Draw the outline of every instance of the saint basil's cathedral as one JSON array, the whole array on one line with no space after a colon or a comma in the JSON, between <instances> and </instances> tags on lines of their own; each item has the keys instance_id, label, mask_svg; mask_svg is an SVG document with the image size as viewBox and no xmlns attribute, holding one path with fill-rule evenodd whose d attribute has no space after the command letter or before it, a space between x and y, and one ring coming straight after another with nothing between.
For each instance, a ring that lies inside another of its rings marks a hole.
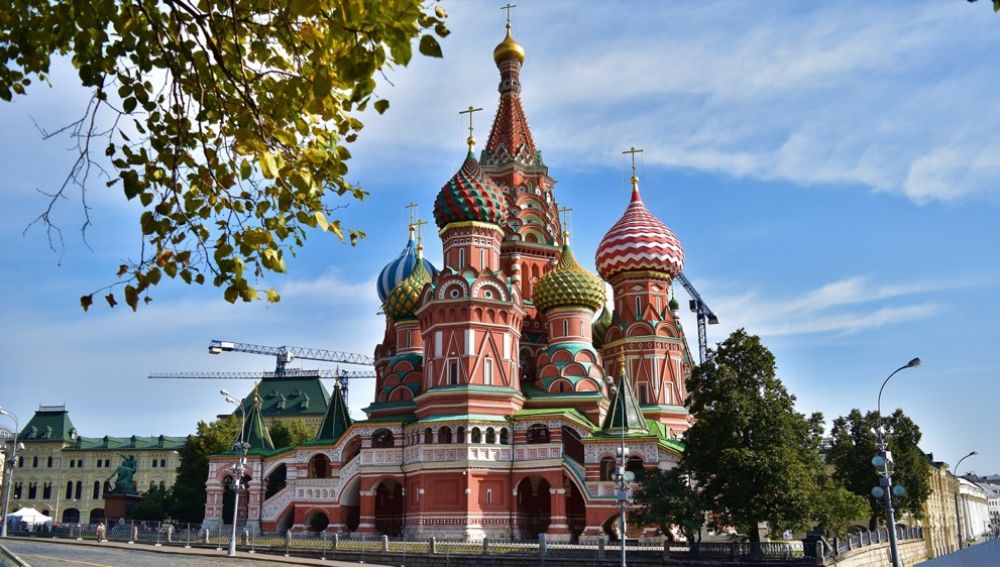
<instances>
[{"instance_id":1,"label":"saint basil's cathedral","mask_svg":"<svg viewBox=\"0 0 1000 567\"><path fill-rule=\"evenodd\" d=\"M260 399L248 404L243 437L250 443L245 496L241 494L241 520L251 532L313 531L446 539L535 539L543 532L550 541L588 541L617 536L618 502L615 497L616 452L624 434L628 448L627 471L674 467L684 449L679 439L692 422L684 403L692 358L679 321L671 281L683 269L683 249L669 228L645 208L633 170L631 197L622 216L611 226L595 251L596 276L578 264L561 224L551 176L529 128L520 94L525 50L514 39L508 22L506 38L492 52L500 74L499 104L486 145L476 157L470 135L468 156L436 196L433 212L443 247L443 266L438 269L425 260L412 223L404 252L383 269L377 283L385 317L385 337L375 349L376 397L364 410L368 419L352 421L340 389L335 387L315 439L290 448L274 448L260 411ZM223 494L237 456L231 453L212 456L207 484L206 527L223 525ZM655 528L629 527L629 537L655 537ZM605 281L613 287L613 310L606 300Z\"/></svg>"}]
</instances>

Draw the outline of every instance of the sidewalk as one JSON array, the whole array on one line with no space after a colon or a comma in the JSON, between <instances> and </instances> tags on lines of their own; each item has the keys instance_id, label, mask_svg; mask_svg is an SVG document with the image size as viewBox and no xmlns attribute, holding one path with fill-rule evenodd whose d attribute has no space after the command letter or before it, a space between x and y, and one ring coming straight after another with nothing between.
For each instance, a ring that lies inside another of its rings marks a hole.
<instances>
[{"instance_id":1,"label":"sidewalk","mask_svg":"<svg viewBox=\"0 0 1000 567\"><path fill-rule=\"evenodd\" d=\"M12 536L5 540L66 545L105 548L114 548L131 551L137 551L176 555L207 557L216 558L223 561L229 559L223 551L213 549L193 547L189 549L179 545L167 545L157 546L152 544L140 543L105 542L101 543L90 540L71 540L54 538L22 537ZM298 557L285 557L279 554L257 553L252 554L246 551L238 551L235 559L246 561L253 561L277 563L292 565L350 567L356 567L360 563L340 561L329 559L318 559ZM386 565L365 562L364 565L374 567L391 567Z\"/></svg>"}]
</instances>

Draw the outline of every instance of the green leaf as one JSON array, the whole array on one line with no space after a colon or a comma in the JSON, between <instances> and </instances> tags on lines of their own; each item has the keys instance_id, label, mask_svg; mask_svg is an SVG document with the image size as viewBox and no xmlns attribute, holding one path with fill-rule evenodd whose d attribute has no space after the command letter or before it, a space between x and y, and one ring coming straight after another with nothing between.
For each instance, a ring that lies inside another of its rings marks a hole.
<instances>
[{"instance_id":1,"label":"green leaf","mask_svg":"<svg viewBox=\"0 0 1000 567\"><path fill-rule=\"evenodd\" d=\"M373 106L376 111L380 114L382 114L389 108L390 104L387 99L380 99L375 101Z\"/></svg>"},{"instance_id":2,"label":"green leaf","mask_svg":"<svg viewBox=\"0 0 1000 567\"><path fill-rule=\"evenodd\" d=\"M444 57L439 43L432 35L425 35L421 37L419 44L419 49L420 53L426 56L438 58Z\"/></svg>"},{"instance_id":3,"label":"green leaf","mask_svg":"<svg viewBox=\"0 0 1000 567\"><path fill-rule=\"evenodd\" d=\"M132 113L135 109L137 105L137 99L133 97L129 97L123 100L123 108L124 112L128 114Z\"/></svg>"},{"instance_id":4,"label":"green leaf","mask_svg":"<svg viewBox=\"0 0 1000 567\"><path fill-rule=\"evenodd\" d=\"M126 303L130 307L132 308L133 312L137 310L138 300L138 290L131 285L126 285L124 292Z\"/></svg>"}]
</instances>

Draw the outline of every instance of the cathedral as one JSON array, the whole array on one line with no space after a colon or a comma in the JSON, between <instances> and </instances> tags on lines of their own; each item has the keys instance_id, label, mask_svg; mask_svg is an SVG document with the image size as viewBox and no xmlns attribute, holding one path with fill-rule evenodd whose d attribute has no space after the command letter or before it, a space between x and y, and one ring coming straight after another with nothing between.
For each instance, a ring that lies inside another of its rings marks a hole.
<instances>
[{"instance_id":1,"label":"cathedral","mask_svg":"<svg viewBox=\"0 0 1000 567\"><path fill-rule=\"evenodd\" d=\"M683 270L683 249L671 230L645 207L633 168L631 198L599 244L594 258L599 277L578 264L561 222L552 177L533 138L521 100L521 71L527 53L513 38L509 21L506 36L492 53L500 75L498 108L487 140L477 156L470 133L468 154L437 194L432 212L444 251L440 269L424 259L415 223L403 252L383 269L376 283L385 318L385 335L375 350L376 388L364 420L352 421L339 388L334 389L315 438L295 447L274 447L260 412L259 397L247 406L243 437L250 443L239 520L252 532L306 531L448 539L537 539L543 532L549 541L588 541L619 537L615 476L618 446L626 439L626 469L640 476L644 470L672 468L684 450L680 438L690 425L685 383L693 362L680 322L671 282ZM222 511L237 454L214 455L207 481L206 526L212 528L232 522ZM630 526L628 537L656 537L655 527ZM613 288L613 301L607 301L605 281Z\"/></svg>"}]
</instances>

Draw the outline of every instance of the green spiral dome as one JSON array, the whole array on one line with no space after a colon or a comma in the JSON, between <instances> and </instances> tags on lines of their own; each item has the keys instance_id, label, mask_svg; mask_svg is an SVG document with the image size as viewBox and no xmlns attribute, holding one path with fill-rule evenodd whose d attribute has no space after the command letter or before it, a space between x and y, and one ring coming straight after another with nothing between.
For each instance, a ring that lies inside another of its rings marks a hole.
<instances>
[{"instance_id":1,"label":"green spiral dome","mask_svg":"<svg viewBox=\"0 0 1000 567\"><path fill-rule=\"evenodd\" d=\"M598 278L578 264L568 245L564 246L561 259L556 268L541 278L534 288L533 297L534 304L543 311L560 306L582 306L594 311L601 309L605 302L605 290L603 281Z\"/></svg>"},{"instance_id":2,"label":"green spiral dome","mask_svg":"<svg viewBox=\"0 0 1000 567\"><path fill-rule=\"evenodd\" d=\"M420 307L420 295L425 285L430 282L430 276L424 266L423 262L419 258L410 275L397 285L390 293L385 301L384 312L394 321L398 321L415 318L415 311Z\"/></svg>"}]
</instances>

